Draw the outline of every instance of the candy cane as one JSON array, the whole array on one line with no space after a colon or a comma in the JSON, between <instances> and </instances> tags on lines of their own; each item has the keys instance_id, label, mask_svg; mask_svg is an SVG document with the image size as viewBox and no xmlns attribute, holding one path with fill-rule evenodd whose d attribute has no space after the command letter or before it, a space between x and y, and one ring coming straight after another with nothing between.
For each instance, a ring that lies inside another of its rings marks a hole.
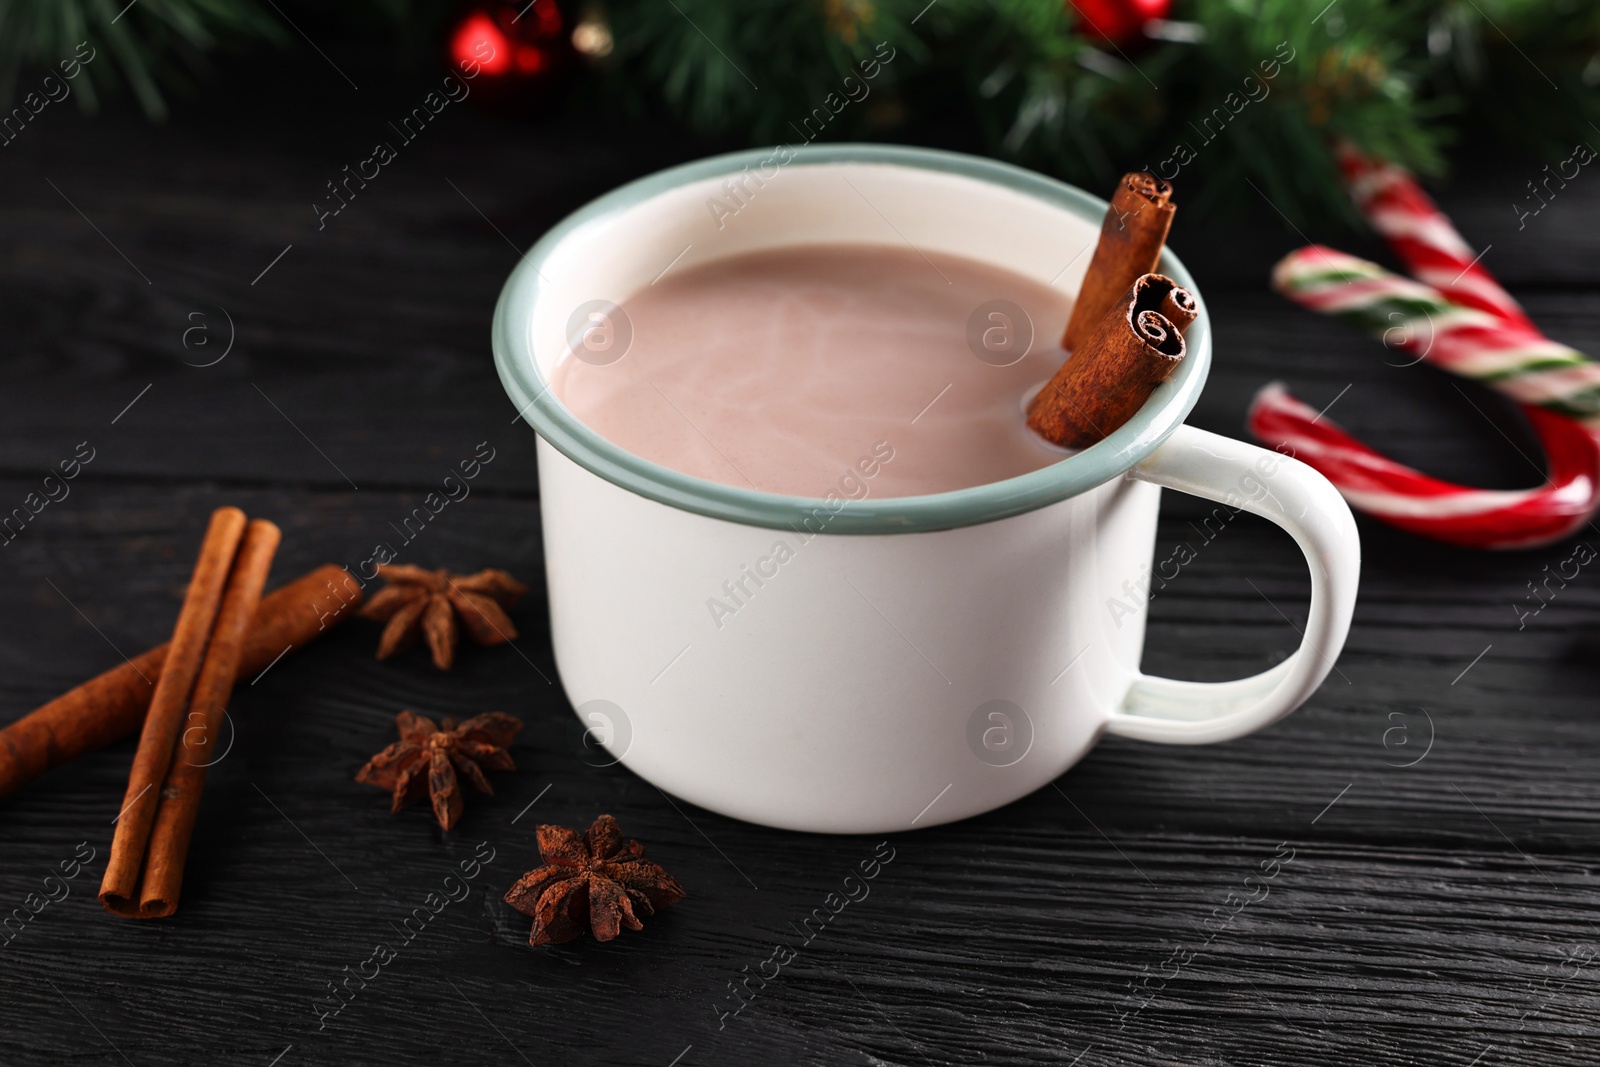
<instances>
[{"instance_id":1,"label":"candy cane","mask_svg":"<svg viewBox=\"0 0 1600 1067\"><path fill-rule=\"evenodd\" d=\"M1248 415L1254 436L1315 467L1335 484L1351 506L1399 528L1450 543L1472 547L1505 549L1533 547L1568 537L1587 523L1596 503L1596 487L1600 482L1600 446L1593 435L1571 420L1538 407L1522 406L1545 450L1550 467L1548 484L1534 489L1508 491L1472 489L1435 479L1376 453L1290 394L1280 382L1271 383L1258 392Z\"/></svg>"},{"instance_id":2,"label":"candy cane","mask_svg":"<svg viewBox=\"0 0 1600 1067\"><path fill-rule=\"evenodd\" d=\"M1304 248L1283 259L1274 270L1274 288L1313 310L1341 317L1380 337L1390 346L1464 377L1479 380L1518 401L1546 449L1550 470L1545 486L1513 491L1478 490L1437 480L1376 453L1289 395L1279 382L1262 389L1252 404L1248 423L1254 435L1300 457L1330 478L1353 506L1398 527L1453 543L1486 548L1530 547L1564 538L1584 526L1600 500L1600 364L1544 336L1486 270L1442 214L1403 170L1346 152L1342 158L1354 199L1421 281L1395 275L1370 262L1319 246Z\"/></svg>"},{"instance_id":3,"label":"candy cane","mask_svg":"<svg viewBox=\"0 0 1600 1067\"><path fill-rule=\"evenodd\" d=\"M1362 156L1346 144L1339 149L1339 158L1353 201L1416 278L1440 291L1455 303L1487 311L1538 333L1520 306L1480 264L1481 254L1475 253L1409 173L1393 164Z\"/></svg>"},{"instance_id":4,"label":"candy cane","mask_svg":"<svg viewBox=\"0 0 1600 1067\"><path fill-rule=\"evenodd\" d=\"M1575 350L1548 339L1519 313L1518 319L1507 319L1485 310L1453 301L1431 286L1393 274L1375 264L1332 249L1312 245L1287 255L1273 270L1273 285L1279 292L1313 310L1340 317L1381 338L1389 347L1408 352L1462 377L1477 379L1524 404L1541 405L1600 430L1600 366Z\"/></svg>"}]
</instances>

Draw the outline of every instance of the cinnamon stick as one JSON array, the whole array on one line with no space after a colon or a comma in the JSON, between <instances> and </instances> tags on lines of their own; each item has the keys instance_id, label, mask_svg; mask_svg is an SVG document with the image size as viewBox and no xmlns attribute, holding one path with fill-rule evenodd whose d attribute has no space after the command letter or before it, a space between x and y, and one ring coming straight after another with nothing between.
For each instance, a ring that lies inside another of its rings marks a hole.
<instances>
[{"instance_id":1,"label":"cinnamon stick","mask_svg":"<svg viewBox=\"0 0 1600 1067\"><path fill-rule=\"evenodd\" d=\"M226 506L213 511L174 632L165 667L156 684L130 774L100 892L101 903L113 911L136 899L147 841L174 746L220 605L225 585L247 522L242 510Z\"/></svg>"},{"instance_id":2,"label":"cinnamon stick","mask_svg":"<svg viewBox=\"0 0 1600 1067\"><path fill-rule=\"evenodd\" d=\"M170 646L164 643L87 681L0 730L0 797L6 796L44 772L135 733L142 725ZM239 664L240 677L256 675L289 651L305 646L334 624L354 614L364 597L355 579L341 567L327 563L265 596L251 623Z\"/></svg>"},{"instance_id":3,"label":"cinnamon stick","mask_svg":"<svg viewBox=\"0 0 1600 1067\"><path fill-rule=\"evenodd\" d=\"M1105 438L1141 408L1157 385L1168 378L1187 354L1183 334L1199 312L1194 295L1163 275L1147 274L1137 280L1030 403L1028 424L1035 432L1064 447L1083 448Z\"/></svg>"},{"instance_id":4,"label":"cinnamon stick","mask_svg":"<svg viewBox=\"0 0 1600 1067\"><path fill-rule=\"evenodd\" d=\"M207 768L212 761L229 694L233 688L250 621L256 611L271 562L282 536L276 525L260 519L250 521L237 554L195 686L176 751L159 794L158 804L146 851L144 872L136 908L115 907L117 913L144 918L171 916L176 910L189 844L204 787Z\"/></svg>"},{"instance_id":5,"label":"cinnamon stick","mask_svg":"<svg viewBox=\"0 0 1600 1067\"><path fill-rule=\"evenodd\" d=\"M1170 184L1144 172L1130 172L1122 177L1110 203L1095 250L1066 327L1063 346L1075 352L1137 278L1155 270L1175 213Z\"/></svg>"}]
</instances>

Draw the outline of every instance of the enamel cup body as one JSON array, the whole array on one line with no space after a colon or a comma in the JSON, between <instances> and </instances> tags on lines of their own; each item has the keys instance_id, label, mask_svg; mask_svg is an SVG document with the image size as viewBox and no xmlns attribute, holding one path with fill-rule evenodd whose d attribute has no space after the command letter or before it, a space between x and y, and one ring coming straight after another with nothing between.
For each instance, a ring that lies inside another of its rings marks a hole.
<instances>
[{"instance_id":1,"label":"enamel cup body","mask_svg":"<svg viewBox=\"0 0 1600 1067\"><path fill-rule=\"evenodd\" d=\"M656 174L605 196L561 223L527 255L508 281L495 316L494 345L503 383L536 431L551 625L557 665L592 763L620 762L669 793L718 812L775 827L827 832L885 832L944 823L1002 806L1057 778L1108 731L1147 740L1193 744L1234 738L1272 723L1308 698L1330 669L1348 630L1360 562L1353 519L1328 482L1294 459L1181 425L1204 383L1212 352L1205 311L1187 333L1188 358L1135 417L1099 444L1045 469L990 485L923 497L875 498L842 470L840 491L824 500L787 497L694 479L625 453L582 426L547 389L550 370L571 353L574 313L613 307L668 268L764 249L811 243L894 243L970 257L1076 290L1098 234L1105 203L1066 185L992 161L922 150L852 145L727 155ZM1161 485L1269 517L1292 533L1310 562L1313 598L1302 648L1270 671L1231 683L1201 684L1151 677L1139 672ZM1194 288L1183 266L1169 251L1160 270Z\"/></svg>"}]
</instances>

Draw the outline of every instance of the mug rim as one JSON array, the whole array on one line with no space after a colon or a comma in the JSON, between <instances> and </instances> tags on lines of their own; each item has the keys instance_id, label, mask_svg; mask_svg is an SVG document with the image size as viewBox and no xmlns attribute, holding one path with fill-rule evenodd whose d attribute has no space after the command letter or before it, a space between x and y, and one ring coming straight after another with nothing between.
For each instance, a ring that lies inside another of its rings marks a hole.
<instances>
[{"instance_id":1,"label":"mug rim","mask_svg":"<svg viewBox=\"0 0 1600 1067\"><path fill-rule=\"evenodd\" d=\"M1189 351L1171 378L1161 384L1135 415L1100 442L1044 468L999 481L933 494L837 501L759 491L691 476L633 454L591 430L556 398L538 368L526 328L543 288L540 268L573 231L693 182L739 172L771 159L779 147L738 151L682 164L639 178L595 199L558 222L527 251L507 279L498 298L492 325L492 348L500 379L520 414L546 442L590 472L622 488L677 509L745 525L794 530L821 513L827 515L825 533L849 535L924 532L976 525L1031 511L1080 494L1123 474L1150 454L1180 426L1198 401L1210 369L1212 346L1205 303L1183 263L1170 249L1164 249L1157 269L1194 292L1202 311L1184 335ZM1071 185L1008 163L959 153L907 146L844 143L788 147L794 157L782 167L848 163L882 164L955 175L1003 187L1100 226L1109 203Z\"/></svg>"}]
</instances>

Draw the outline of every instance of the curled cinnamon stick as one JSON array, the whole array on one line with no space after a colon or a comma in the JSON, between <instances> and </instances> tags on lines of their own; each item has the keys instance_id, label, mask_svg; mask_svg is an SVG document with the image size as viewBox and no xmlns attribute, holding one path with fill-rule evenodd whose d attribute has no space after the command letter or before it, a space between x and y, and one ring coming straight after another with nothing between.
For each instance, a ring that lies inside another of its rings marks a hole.
<instances>
[{"instance_id":1,"label":"curled cinnamon stick","mask_svg":"<svg viewBox=\"0 0 1600 1067\"><path fill-rule=\"evenodd\" d=\"M44 772L135 733L142 724L170 646L164 643L87 681L0 730L0 797L6 796ZM338 622L354 614L364 598L357 581L341 567L329 563L264 596L252 622L239 664L239 676L254 676L290 650L303 647Z\"/></svg>"},{"instance_id":2,"label":"curled cinnamon stick","mask_svg":"<svg viewBox=\"0 0 1600 1067\"><path fill-rule=\"evenodd\" d=\"M1169 184L1145 172L1130 172L1122 177L1110 203L1095 250L1066 327L1063 346L1075 352L1137 278L1155 270L1175 213Z\"/></svg>"},{"instance_id":3,"label":"curled cinnamon stick","mask_svg":"<svg viewBox=\"0 0 1600 1067\"><path fill-rule=\"evenodd\" d=\"M211 517L177 623L164 669L156 684L130 774L100 892L101 903L113 912L136 902L142 864L163 781L222 598L225 585L247 522L244 513L235 507L218 508Z\"/></svg>"},{"instance_id":4,"label":"curled cinnamon stick","mask_svg":"<svg viewBox=\"0 0 1600 1067\"><path fill-rule=\"evenodd\" d=\"M235 560L177 744L176 751L159 794L158 805L148 844L139 898L113 910L140 918L167 917L176 911L189 844L205 784L206 770L212 761L229 694L233 688L250 621L256 611L271 562L282 535L277 526L259 518L249 523Z\"/></svg>"},{"instance_id":5,"label":"curled cinnamon stick","mask_svg":"<svg viewBox=\"0 0 1600 1067\"><path fill-rule=\"evenodd\" d=\"M1159 309L1161 314L1175 325L1180 332L1184 332L1198 315L1198 305L1192 293L1184 287L1173 284L1163 298ZM1163 277L1158 275L1152 275L1153 279Z\"/></svg>"},{"instance_id":6,"label":"curled cinnamon stick","mask_svg":"<svg viewBox=\"0 0 1600 1067\"><path fill-rule=\"evenodd\" d=\"M1084 448L1106 437L1136 413L1159 383L1166 380L1186 355L1183 333L1199 312L1193 294L1165 276L1149 273L1138 279L1030 403L1028 424L1035 432L1064 447Z\"/></svg>"}]
</instances>

